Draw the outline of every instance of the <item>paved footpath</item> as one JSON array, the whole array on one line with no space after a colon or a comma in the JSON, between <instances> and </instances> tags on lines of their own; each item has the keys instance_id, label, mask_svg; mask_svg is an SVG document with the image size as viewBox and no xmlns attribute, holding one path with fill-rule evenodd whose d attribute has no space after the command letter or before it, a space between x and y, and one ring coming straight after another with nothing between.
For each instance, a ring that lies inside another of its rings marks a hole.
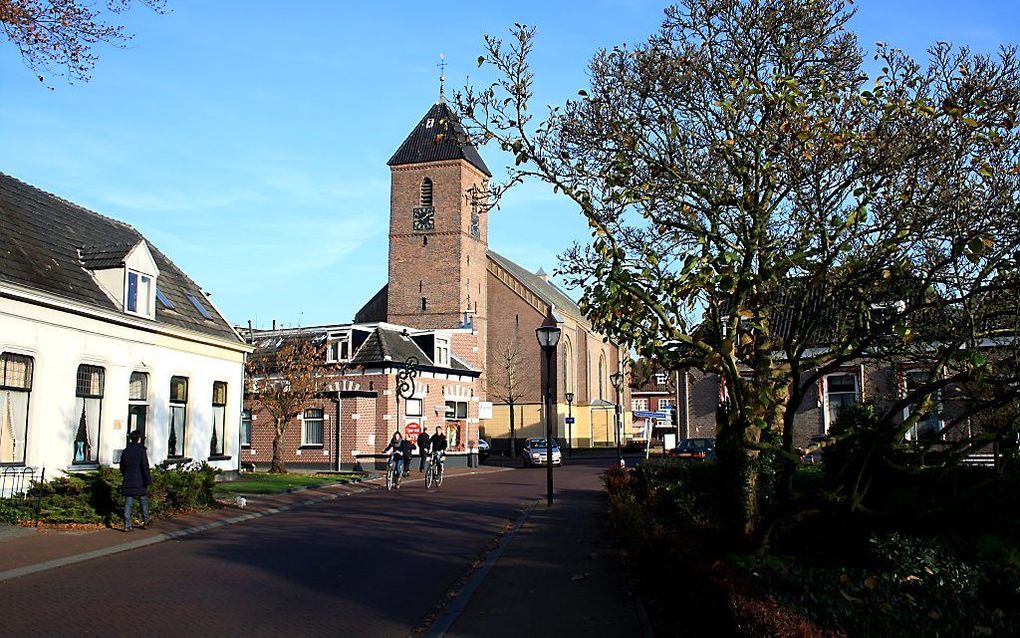
<instances>
[{"instance_id":1,"label":"paved footpath","mask_svg":"<svg viewBox=\"0 0 1020 638\"><path fill-rule=\"evenodd\" d=\"M403 636L432 616L451 588L470 574L485 573L480 585L460 595L467 607L453 619L447 635L502 635L510 629L506 620L551 604L558 605L558 614L575 620L555 627L557 634L638 635L642 627L619 567L601 530L597 475L601 464L575 464L557 471L559 499L552 511L535 508L516 534L503 536L500 559L474 570L492 540L544 493L544 470L520 470L452 477L439 490L426 491L420 483L409 483L396 493L375 489L302 506L283 512L73 564L0 581L0 600L4 600L0 635L145 634L157 636L209 634L239 636L314 635ZM9 569L9 547L22 546L41 535L0 540L0 570ZM128 534L106 531L95 534L141 539L144 535L166 533L166 529ZM328 495L311 490L287 496L299 502ZM88 551L97 542L82 536L67 544ZM513 633L551 635L536 624ZM520 580L521 569L535 563L526 582ZM594 603L600 613L587 613Z\"/></svg>"}]
</instances>

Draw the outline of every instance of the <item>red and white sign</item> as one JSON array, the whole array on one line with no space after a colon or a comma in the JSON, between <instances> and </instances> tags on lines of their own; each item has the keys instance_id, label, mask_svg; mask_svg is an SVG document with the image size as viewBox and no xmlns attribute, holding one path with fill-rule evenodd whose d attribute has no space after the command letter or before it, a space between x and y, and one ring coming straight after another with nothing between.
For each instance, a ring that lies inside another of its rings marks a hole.
<instances>
[{"instance_id":1,"label":"red and white sign","mask_svg":"<svg viewBox=\"0 0 1020 638\"><path fill-rule=\"evenodd\" d=\"M420 423L413 421L405 424L405 438L412 441L416 440L418 436L422 431L422 427Z\"/></svg>"}]
</instances>

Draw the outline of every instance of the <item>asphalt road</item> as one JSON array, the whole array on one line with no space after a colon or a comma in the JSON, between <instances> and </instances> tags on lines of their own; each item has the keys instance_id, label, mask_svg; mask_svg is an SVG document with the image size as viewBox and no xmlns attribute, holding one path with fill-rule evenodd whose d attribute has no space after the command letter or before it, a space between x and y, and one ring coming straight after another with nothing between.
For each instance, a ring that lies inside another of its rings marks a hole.
<instances>
[{"instance_id":1,"label":"asphalt road","mask_svg":"<svg viewBox=\"0 0 1020 638\"><path fill-rule=\"evenodd\" d=\"M539 469L452 478L440 490L427 492L421 484L408 484L396 492L379 491L345 498L51 571L0 583L0 634L5 635L310 635L399 636L419 624L453 583L462 577L498 532L515 519L523 506L545 495L545 470ZM571 464L556 471L557 489L591 491L606 461Z\"/></svg>"}]
</instances>

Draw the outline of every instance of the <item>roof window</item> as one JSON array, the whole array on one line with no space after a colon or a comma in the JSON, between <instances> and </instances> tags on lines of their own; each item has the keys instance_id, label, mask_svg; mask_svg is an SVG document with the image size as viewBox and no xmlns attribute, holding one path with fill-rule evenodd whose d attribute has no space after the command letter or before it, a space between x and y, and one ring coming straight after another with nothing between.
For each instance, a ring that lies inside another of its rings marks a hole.
<instances>
[{"instance_id":1,"label":"roof window","mask_svg":"<svg viewBox=\"0 0 1020 638\"><path fill-rule=\"evenodd\" d=\"M197 297L197 296L191 293L187 293L186 295L188 299L195 308L201 315L204 319L212 321L213 317L205 308Z\"/></svg>"}]
</instances>

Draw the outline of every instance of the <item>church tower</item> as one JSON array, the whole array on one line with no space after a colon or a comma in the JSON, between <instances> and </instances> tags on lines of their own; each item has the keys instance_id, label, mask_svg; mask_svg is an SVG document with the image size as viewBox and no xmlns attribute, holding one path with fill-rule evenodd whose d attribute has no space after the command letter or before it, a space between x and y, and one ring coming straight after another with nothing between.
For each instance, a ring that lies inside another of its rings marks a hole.
<instances>
[{"instance_id":1,"label":"church tower","mask_svg":"<svg viewBox=\"0 0 1020 638\"><path fill-rule=\"evenodd\" d=\"M390 213L387 321L417 329L474 327L484 345L487 308L487 215L483 214L490 172L476 149L469 141L457 116L441 96L411 132L389 161L391 169L391 208Z\"/></svg>"}]
</instances>

